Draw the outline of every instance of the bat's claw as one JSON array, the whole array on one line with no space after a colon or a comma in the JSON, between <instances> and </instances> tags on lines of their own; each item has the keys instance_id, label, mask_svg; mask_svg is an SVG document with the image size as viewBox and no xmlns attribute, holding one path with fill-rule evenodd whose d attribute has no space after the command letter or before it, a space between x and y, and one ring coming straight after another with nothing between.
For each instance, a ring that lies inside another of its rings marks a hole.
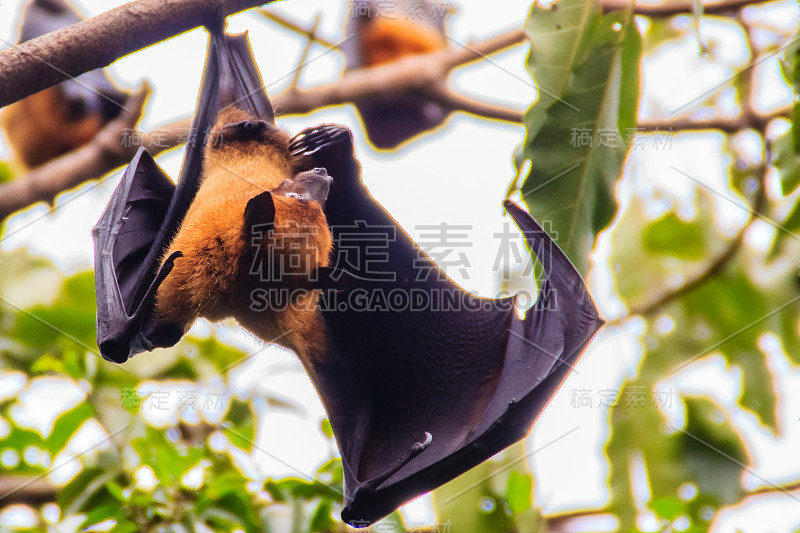
<instances>
[{"instance_id":1,"label":"bat's claw","mask_svg":"<svg viewBox=\"0 0 800 533\"><path fill-rule=\"evenodd\" d=\"M331 147L346 142L352 142L350 132L347 128L338 125L328 124L305 130L293 138L290 143L290 152L295 156L312 155L321 149Z\"/></svg>"}]
</instances>

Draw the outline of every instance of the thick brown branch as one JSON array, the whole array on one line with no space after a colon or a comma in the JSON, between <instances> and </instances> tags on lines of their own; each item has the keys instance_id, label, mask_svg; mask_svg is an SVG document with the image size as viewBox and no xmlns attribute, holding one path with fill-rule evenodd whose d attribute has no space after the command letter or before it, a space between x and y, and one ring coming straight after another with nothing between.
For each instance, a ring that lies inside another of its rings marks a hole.
<instances>
[{"instance_id":1,"label":"thick brown branch","mask_svg":"<svg viewBox=\"0 0 800 533\"><path fill-rule=\"evenodd\" d=\"M199 26L209 24L218 24L228 15L267 3L272 0L139 0L124 5L90 19L39 37L0 53L0 108L75 76L110 64L121 57Z\"/></svg>"},{"instance_id":2,"label":"thick brown branch","mask_svg":"<svg viewBox=\"0 0 800 533\"><path fill-rule=\"evenodd\" d=\"M663 2L635 2L634 13L654 17L667 17L679 14L689 13L693 11L693 0L679 0ZM705 0L703 12L708 15L716 15L732 12L744 6L763 3L772 0ZM629 8L633 0L601 0L600 4L605 12Z\"/></svg>"}]
</instances>

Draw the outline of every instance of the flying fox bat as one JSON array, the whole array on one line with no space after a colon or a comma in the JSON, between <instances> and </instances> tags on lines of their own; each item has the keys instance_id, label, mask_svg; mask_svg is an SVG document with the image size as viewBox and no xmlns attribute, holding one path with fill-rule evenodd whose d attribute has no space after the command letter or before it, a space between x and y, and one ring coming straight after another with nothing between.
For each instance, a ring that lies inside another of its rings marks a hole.
<instances>
[{"instance_id":1,"label":"flying fox bat","mask_svg":"<svg viewBox=\"0 0 800 533\"><path fill-rule=\"evenodd\" d=\"M406 56L431 52L443 49L447 46L444 22L447 12L435 3L424 0L400 0L389 4L372 0L354 0L345 34L353 37L342 45L347 61L347 70L386 64ZM378 149L392 149L413 137L438 126L444 121L448 114L442 107L435 103L423 100L419 94L411 92L400 97L395 95L356 103L369 140Z\"/></svg>"},{"instance_id":2,"label":"flying fox bat","mask_svg":"<svg viewBox=\"0 0 800 533\"><path fill-rule=\"evenodd\" d=\"M119 115L129 95L116 87L105 71L97 69L30 96L10 106L0 114L0 122L15 153L23 164L30 168L41 165L90 141L105 124ZM32 0L25 6L21 28L20 43L81 21L81 17L66 0Z\"/></svg>"},{"instance_id":3,"label":"flying fox bat","mask_svg":"<svg viewBox=\"0 0 800 533\"><path fill-rule=\"evenodd\" d=\"M487 299L469 294L447 277L370 194L362 181L350 130L333 124L310 128L291 138L274 126L274 117L245 37L213 33L190 141L176 188L143 149L131 163L94 232L99 345L102 356L119 364L139 352L176 343L195 316L232 317L266 341L275 338L298 353L327 410L343 459L345 494L342 520L357 527L367 526L414 497L442 485L524 437L602 323L582 279L558 246L526 212L510 201L505 206L546 271L537 302L522 319L517 316L515 298ZM277 297L288 290L289 304Z\"/></svg>"}]
</instances>

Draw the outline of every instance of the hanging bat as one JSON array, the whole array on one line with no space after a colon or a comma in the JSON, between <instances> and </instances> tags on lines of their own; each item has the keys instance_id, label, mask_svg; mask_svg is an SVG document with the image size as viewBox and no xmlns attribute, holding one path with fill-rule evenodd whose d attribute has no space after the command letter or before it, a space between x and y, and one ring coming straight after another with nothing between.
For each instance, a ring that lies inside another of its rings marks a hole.
<instances>
[{"instance_id":1,"label":"hanging bat","mask_svg":"<svg viewBox=\"0 0 800 533\"><path fill-rule=\"evenodd\" d=\"M400 0L390 3L368 0L355 0L345 30L347 36L353 36L341 46L346 56L348 70L385 64L407 56L432 52L443 49L447 46L445 35L444 19L447 13L434 3L426 0ZM396 95L356 103L369 140L378 149L392 149L413 137L440 125L449 114L437 104L423 100L417 93L409 93L400 97Z\"/></svg>"},{"instance_id":2,"label":"hanging bat","mask_svg":"<svg viewBox=\"0 0 800 533\"><path fill-rule=\"evenodd\" d=\"M389 514L405 502L452 479L524 437L602 323L580 276L549 235L515 203L504 204L546 272L537 301L522 320L517 314L515 298L487 299L470 295L448 278L370 194L361 180L350 131L335 124L306 129L292 139L277 127L245 37L213 33L192 133L177 188L143 150L133 159L94 232L99 345L102 356L119 364L139 352L176 343L196 315L215 319L231 316L260 337L294 349L316 387L330 419L343 461L345 493L342 519L361 528Z\"/></svg>"},{"instance_id":3,"label":"hanging bat","mask_svg":"<svg viewBox=\"0 0 800 533\"><path fill-rule=\"evenodd\" d=\"M30 96L6 108L0 116L0 125L5 131L12 149L23 164L30 168L39 166L58 156L71 151L89 142L105 124L117 117L123 109L129 94L117 88L104 70L97 69ZM81 17L66 0L32 0L25 6L21 28L20 43L81 21Z\"/></svg>"}]
</instances>

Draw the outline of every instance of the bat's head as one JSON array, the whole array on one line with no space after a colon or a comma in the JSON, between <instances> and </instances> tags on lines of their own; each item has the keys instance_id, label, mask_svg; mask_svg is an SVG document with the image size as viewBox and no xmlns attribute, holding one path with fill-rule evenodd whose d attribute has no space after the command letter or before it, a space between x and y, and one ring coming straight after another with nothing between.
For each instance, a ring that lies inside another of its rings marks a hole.
<instances>
[{"instance_id":1,"label":"bat's head","mask_svg":"<svg viewBox=\"0 0 800 533\"><path fill-rule=\"evenodd\" d=\"M319 167L311 170L300 173L293 179L288 179L281 183L277 188L272 191L272 195L282 195L287 197L309 201L316 201L323 208L327 199L333 179L327 172L325 168Z\"/></svg>"},{"instance_id":2,"label":"bat's head","mask_svg":"<svg viewBox=\"0 0 800 533\"><path fill-rule=\"evenodd\" d=\"M255 118L245 112L234 107L227 107L220 112L211 133L208 146L208 150L231 148L241 149L247 145L267 145L281 148L287 143L288 135L269 121Z\"/></svg>"}]
</instances>

